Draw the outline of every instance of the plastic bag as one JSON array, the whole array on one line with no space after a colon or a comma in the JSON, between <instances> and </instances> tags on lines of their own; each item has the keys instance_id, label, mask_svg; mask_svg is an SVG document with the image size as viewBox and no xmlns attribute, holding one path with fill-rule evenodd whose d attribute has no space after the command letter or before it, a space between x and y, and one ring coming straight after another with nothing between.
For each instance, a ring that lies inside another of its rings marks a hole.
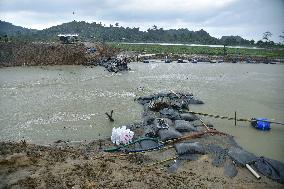
<instances>
[{"instance_id":1,"label":"plastic bag","mask_svg":"<svg viewBox=\"0 0 284 189\"><path fill-rule=\"evenodd\" d=\"M120 127L116 128L115 127L112 129L112 133L111 140L112 142L118 145L121 144L127 144L131 142L134 135L134 132L129 129L126 129L126 126L122 126L120 129Z\"/></svg>"}]
</instances>

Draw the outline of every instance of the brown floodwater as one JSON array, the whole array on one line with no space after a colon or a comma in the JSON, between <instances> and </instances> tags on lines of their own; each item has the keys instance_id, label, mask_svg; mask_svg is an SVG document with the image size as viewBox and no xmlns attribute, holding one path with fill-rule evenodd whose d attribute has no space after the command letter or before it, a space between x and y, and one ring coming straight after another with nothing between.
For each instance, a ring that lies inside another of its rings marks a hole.
<instances>
[{"instance_id":1,"label":"brown floodwater","mask_svg":"<svg viewBox=\"0 0 284 189\"><path fill-rule=\"evenodd\" d=\"M117 74L109 73L101 67L90 68L82 66L18 67L4 68L0 69L0 140L5 141L11 140L18 141L24 139L30 142L40 144L48 144L60 139L72 141L92 140L111 135L112 128L131 123L140 121L142 109L140 105L134 101L136 97L162 91L174 90L191 92L206 103L202 105L193 105L191 110L228 116L233 116L236 110L238 118L265 117L279 121L284 121L284 65L248 64L208 64L204 63L194 64L179 64L175 63L167 64L160 62L152 62L148 64L138 63L130 63L131 71ZM284 126L272 124L269 132L255 130L247 122L239 122L234 127L234 121L229 121L202 117L205 121L212 122L217 129L233 135L242 147L256 154L284 161ZM104 113L113 109L115 122L110 123Z\"/></svg>"}]
</instances>

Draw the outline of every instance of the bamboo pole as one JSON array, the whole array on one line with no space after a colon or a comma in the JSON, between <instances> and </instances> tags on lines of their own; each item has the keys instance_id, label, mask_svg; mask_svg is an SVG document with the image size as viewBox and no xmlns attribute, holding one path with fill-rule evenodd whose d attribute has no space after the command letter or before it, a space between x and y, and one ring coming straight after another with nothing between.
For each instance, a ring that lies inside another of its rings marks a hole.
<instances>
[{"instance_id":1,"label":"bamboo pole","mask_svg":"<svg viewBox=\"0 0 284 189\"><path fill-rule=\"evenodd\" d=\"M235 110L235 118L234 116L235 120L235 125L236 127L237 119L237 115Z\"/></svg>"}]
</instances>

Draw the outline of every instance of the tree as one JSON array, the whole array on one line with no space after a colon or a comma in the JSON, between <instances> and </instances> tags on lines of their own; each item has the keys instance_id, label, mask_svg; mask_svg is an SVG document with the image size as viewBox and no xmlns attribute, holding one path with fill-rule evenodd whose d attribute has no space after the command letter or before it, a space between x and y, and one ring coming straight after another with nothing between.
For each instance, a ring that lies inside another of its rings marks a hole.
<instances>
[{"instance_id":1,"label":"tree","mask_svg":"<svg viewBox=\"0 0 284 189\"><path fill-rule=\"evenodd\" d=\"M119 23L115 23L115 26L118 27L119 25Z\"/></svg>"},{"instance_id":2,"label":"tree","mask_svg":"<svg viewBox=\"0 0 284 189\"><path fill-rule=\"evenodd\" d=\"M223 50L223 52L224 56L228 54L227 53L226 45L224 45Z\"/></svg>"},{"instance_id":3,"label":"tree","mask_svg":"<svg viewBox=\"0 0 284 189\"><path fill-rule=\"evenodd\" d=\"M153 25L153 30L157 30L157 26L155 25Z\"/></svg>"},{"instance_id":4,"label":"tree","mask_svg":"<svg viewBox=\"0 0 284 189\"><path fill-rule=\"evenodd\" d=\"M284 32L282 32L282 35L279 35L280 39L284 42Z\"/></svg>"},{"instance_id":5,"label":"tree","mask_svg":"<svg viewBox=\"0 0 284 189\"><path fill-rule=\"evenodd\" d=\"M263 34L263 40L266 40L264 41L268 42L271 40L269 39L272 35L272 33L268 31L264 33Z\"/></svg>"}]
</instances>

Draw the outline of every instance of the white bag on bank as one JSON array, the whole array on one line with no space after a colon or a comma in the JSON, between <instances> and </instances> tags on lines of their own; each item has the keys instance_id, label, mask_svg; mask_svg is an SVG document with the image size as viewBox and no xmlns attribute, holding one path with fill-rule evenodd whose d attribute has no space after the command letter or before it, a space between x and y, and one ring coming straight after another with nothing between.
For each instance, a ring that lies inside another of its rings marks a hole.
<instances>
[{"instance_id":1,"label":"white bag on bank","mask_svg":"<svg viewBox=\"0 0 284 189\"><path fill-rule=\"evenodd\" d=\"M127 144L131 142L134 135L134 132L129 129L126 129L126 126L122 126L120 129L120 127L116 128L115 127L112 129L112 133L111 140L112 142L118 145L121 144Z\"/></svg>"}]
</instances>

